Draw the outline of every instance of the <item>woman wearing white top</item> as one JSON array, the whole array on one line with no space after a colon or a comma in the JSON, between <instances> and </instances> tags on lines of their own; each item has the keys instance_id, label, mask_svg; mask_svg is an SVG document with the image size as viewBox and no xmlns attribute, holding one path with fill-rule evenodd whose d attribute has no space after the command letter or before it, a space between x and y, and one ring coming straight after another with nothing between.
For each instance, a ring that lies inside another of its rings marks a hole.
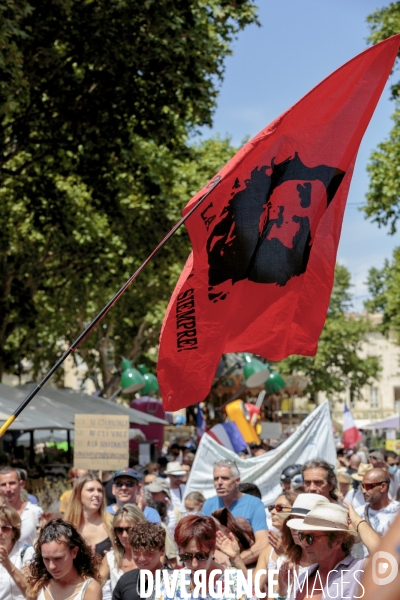
<instances>
[{"instance_id":1,"label":"woman wearing white top","mask_svg":"<svg viewBox=\"0 0 400 600\"><path fill-rule=\"evenodd\" d=\"M291 490L283 492L278 496L273 505L268 506L273 525L277 531L268 531L269 543L261 552L253 575L254 581L258 571L265 570L265 574L260 577L260 590L267 591L268 571L279 569L280 563L284 561L281 557L283 548L282 547L281 535L285 520L290 512L293 504L296 498L296 493Z\"/></svg>"},{"instance_id":2,"label":"woman wearing white top","mask_svg":"<svg viewBox=\"0 0 400 600\"><path fill-rule=\"evenodd\" d=\"M96 559L91 550L77 531L70 523L66 523L61 519L54 519L45 525L41 531L35 546L36 551L29 568L28 583L28 594L31 598L37 596L37 600L56 600L62 598L66 600L100 600L102 596L98 570L96 566Z\"/></svg>"},{"instance_id":3,"label":"woman wearing white top","mask_svg":"<svg viewBox=\"0 0 400 600\"><path fill-rule=\"evenodd\" d=\"M19 541L21 530L21 519L16 510L4 504L0 509L0 600L24 600L27 583L24 572L24 567L32 558L34 549L23 542Z\"/></svg>"},{"instance_id":4,"label":"woman wearing white top","mask_svg":"<svg viewBox=\"0 0 400 600\"><path fill-rule=\"evenodd\" d=\"M138 506L131 504L127 504L119 509L114 516L111 528L111 540L114 548L104 556L100 570L102 581L104 582L110 579L111 587L111 591L113 591L120 577L125 573L138 567L133 558L133 550L130 541L130 534L136 524L140 522L145 522L146 520L142 511Z\"/></svg>"}]
</instances>

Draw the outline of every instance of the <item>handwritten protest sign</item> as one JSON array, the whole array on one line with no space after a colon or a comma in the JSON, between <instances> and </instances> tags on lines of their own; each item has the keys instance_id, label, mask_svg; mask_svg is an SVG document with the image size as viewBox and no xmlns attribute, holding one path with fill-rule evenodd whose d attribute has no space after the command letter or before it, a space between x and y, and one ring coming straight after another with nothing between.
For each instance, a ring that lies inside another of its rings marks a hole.
<instances>
[{"instance_id":1,"label":"handwritten protest sign","mask_svg":"<svg viewBox=\"0 0 400 600\"><path fill-rule=\"evenodd\" d=\"M129 415L122 415L76 414L75 419L74 454L74 468L80 468L98 470L117 470L128 466L129 460Z\"/></svg>"}]
</instances>

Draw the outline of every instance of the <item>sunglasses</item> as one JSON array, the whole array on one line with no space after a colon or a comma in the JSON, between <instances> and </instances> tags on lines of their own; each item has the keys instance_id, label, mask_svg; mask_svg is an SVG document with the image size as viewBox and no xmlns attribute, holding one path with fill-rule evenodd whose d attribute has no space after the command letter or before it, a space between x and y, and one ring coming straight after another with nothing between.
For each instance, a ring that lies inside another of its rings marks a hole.
<instances>
[{"instance_id":1,"label":"sunglasses","mask_svg":"<svg viewBox=\"0 0 400 600\"><path fill-rule=\"evenodd\" d=\"M8 531L13 529L13 527L8 525L2 525L1 524L0 529L2 533L7 533Z\"/></svg>"},{"instance_id":2,"label":"sunglasses","mask_svg":"<svg viewBox=\"0 0 400 600\"><path fill-rule=\"evenodd\" d=\"M281 505L277 504L278 505L270 504L272 505L268 505L267 507L270 513L274 508L278 513L283 512L290 512L292 508Z\"/></svg>"},{"instance_id":3,"label":"sunglasses","mask_svg":"<svg viewBox=\"0 0 400 600\"><path fill-rule=\"evenodd\" d=\"M361 483L361 487L368 491L380 485L387 482L377 482L375 483Z\"/></svg>"},{"instance_id":4,"label":"sunglasses","mask_svg":"<svg viewBox=\"0 0 400 600\"><path fill-rule=\"evenodd\" d=\"M327 536L327 534L319 535L321 536L316 536L312 534L305 534L301 532L298 532L298 536L301 543L304 539L308 545L308 546L312 546L315 540Z\"/></svg>"},{"instance_id":5,"label":"sunglasses","mask_svg":"<svg viewBox=\"0 0 400 600\"><path fill-rule=\"evenodd\" d=\"M117 488L121 488L124 486L128 488L131 488L138 484L137 483L133 481L125 482L126 481L122 482L116 482L115 484Z\"/></svg>"},{"instance_id":6,"label":"sunglasses","mask_svg":"<svg viewBox=\"0 0 400 600\"><path fill-rule=\"evenodd\" d=\"M118 527L114 527L114 531L118 534L122 534L125 532L129 533L133 531L133 527L132 526L128 527L122 527L116 526Z\"/></svg>"},{"instance_id":7,"label":"sunglasses","mask_svg":"<svg viewBox=\"0 0 400 600\"><path fill-rule=\"evenodd\" d=\"M188 553L182 553L184 554L179 554L179 557L182 562L187 563L191 563L195 557L198 562L206 562L209 558L210 555L205 555L201 553L190 554Z\"/></svg>"}]
</instances>

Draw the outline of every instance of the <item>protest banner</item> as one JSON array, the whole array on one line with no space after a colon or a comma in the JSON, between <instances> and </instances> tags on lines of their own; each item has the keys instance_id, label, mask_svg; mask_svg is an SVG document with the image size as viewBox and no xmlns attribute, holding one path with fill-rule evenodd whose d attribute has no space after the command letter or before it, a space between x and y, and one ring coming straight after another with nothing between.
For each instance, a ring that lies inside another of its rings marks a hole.
<instances>
[{"instance_id":1,"label":"protest banner","mask_svg":"<svg viewBox=\"0 0 400 600\"><path fill-rule=\"evenodd\" d=\"M204 434L201 439L190 474L185 491L185 496L194 491L200 491L207 499L216 494L213 483L213 466L215 461L223 459L235 461L239 470L242 482L253 482L261 489L263 503L266 506L274 501L281 491L280 476L284 468L292 464L302 464L311 459L322 458L332 465L336 465L336 452L328 401L325 401L308 416L291 436L276 448L261 456L243 459L235 453L215 441L211 436Z\"/></svg>"},{"instance_id":2,"label":"protest banner","mask_svg":"<svg viewBox=\"0 0 400 600\"><path fill-rule=\"evenodd\" d=\"M74 456L74 468L80 468L98 470L117 470L129 466L129 415L75 414Z\"/></svg>"}]
</instances>

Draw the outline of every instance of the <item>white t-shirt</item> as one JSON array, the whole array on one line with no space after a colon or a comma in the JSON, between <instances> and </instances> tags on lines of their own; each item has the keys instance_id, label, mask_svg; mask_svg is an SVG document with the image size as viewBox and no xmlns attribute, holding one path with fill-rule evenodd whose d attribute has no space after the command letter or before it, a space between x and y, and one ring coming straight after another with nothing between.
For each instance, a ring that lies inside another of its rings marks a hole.
<instances>
[{"instance_id":1,"label":"white t-shirt","mask_svg":"<svg viewBox=\"0 0 400 600\"><path fill-rule=\"evenodd\" d=\"M11 576L0 563L0 600L24 600L25 596L21 592ZM19 571L25 565L32 560L34 553L33 547L24 543L19 540L15 544L9 556L11 562Z\"/></svg>"},{"instance_id":2,"label":"white t-shirt","mask_svg":"<svg viewBox=\"0 0 400 600\"><path fill-rule=\"evenodd\" d=\"M383 535L388 529L391 524L395 519L400 509L400 501L392 500L388 506L378 511L372 509L368 506L368 514L371 526L379 535ZM357 507L356 511L362 518L367 520L365 514L367 505ZM368 551L364 545L364 556L368 556Z\"/></svg>"},{"instance_id":3,"label":"white t-shirt","mask_svg":"<svg viewBox=\"0 0 400 600\"><path fill-rule=\"evenodd\" d=\"M356 509L361 506L365 506L365 502L363 494L361 490L361 485L356 489L358 490L350 489L345 496L344 500L352 505L354 509Z\"/></svg>"},{"instance_id":4,"label":"white t-shirt","mask_svg":"<svg viewBox=\"0 0 400 600\"><path fill-rule=\"evenodd\" d=\"M37 528L39 524L39 520L40 516L43 512L42 507L35 505L28 501L21 515L21 533L20 540L26 544L33 545L37 532Z\"/></svg>"},{"instance_id":5,"label":"white t-shirt","mask_svg":"<svg viewBox=\"0 0 400 600\"><path fill-rule=\"evenodd\" d=\"M114 549L106 553L106 558L109 568L110 572L110 576L111 592L113 591L117 583L120 578L124 573L124 572L121 568L117 568L115 562L115 556Z\"/></svg>"},{"instance_id":6,"label":"white t-shirt","mask_svg":"<svg viewBox=\"0 0 400 600\"><path fill-rule=\"evenodd\" d=\"M184 484L180 484L179 488L170 488L170 490L169 490L172 503L175 506L179 509L184 505L183 499L184 499L186 485Z\"/></svg>"}]
</instances>

